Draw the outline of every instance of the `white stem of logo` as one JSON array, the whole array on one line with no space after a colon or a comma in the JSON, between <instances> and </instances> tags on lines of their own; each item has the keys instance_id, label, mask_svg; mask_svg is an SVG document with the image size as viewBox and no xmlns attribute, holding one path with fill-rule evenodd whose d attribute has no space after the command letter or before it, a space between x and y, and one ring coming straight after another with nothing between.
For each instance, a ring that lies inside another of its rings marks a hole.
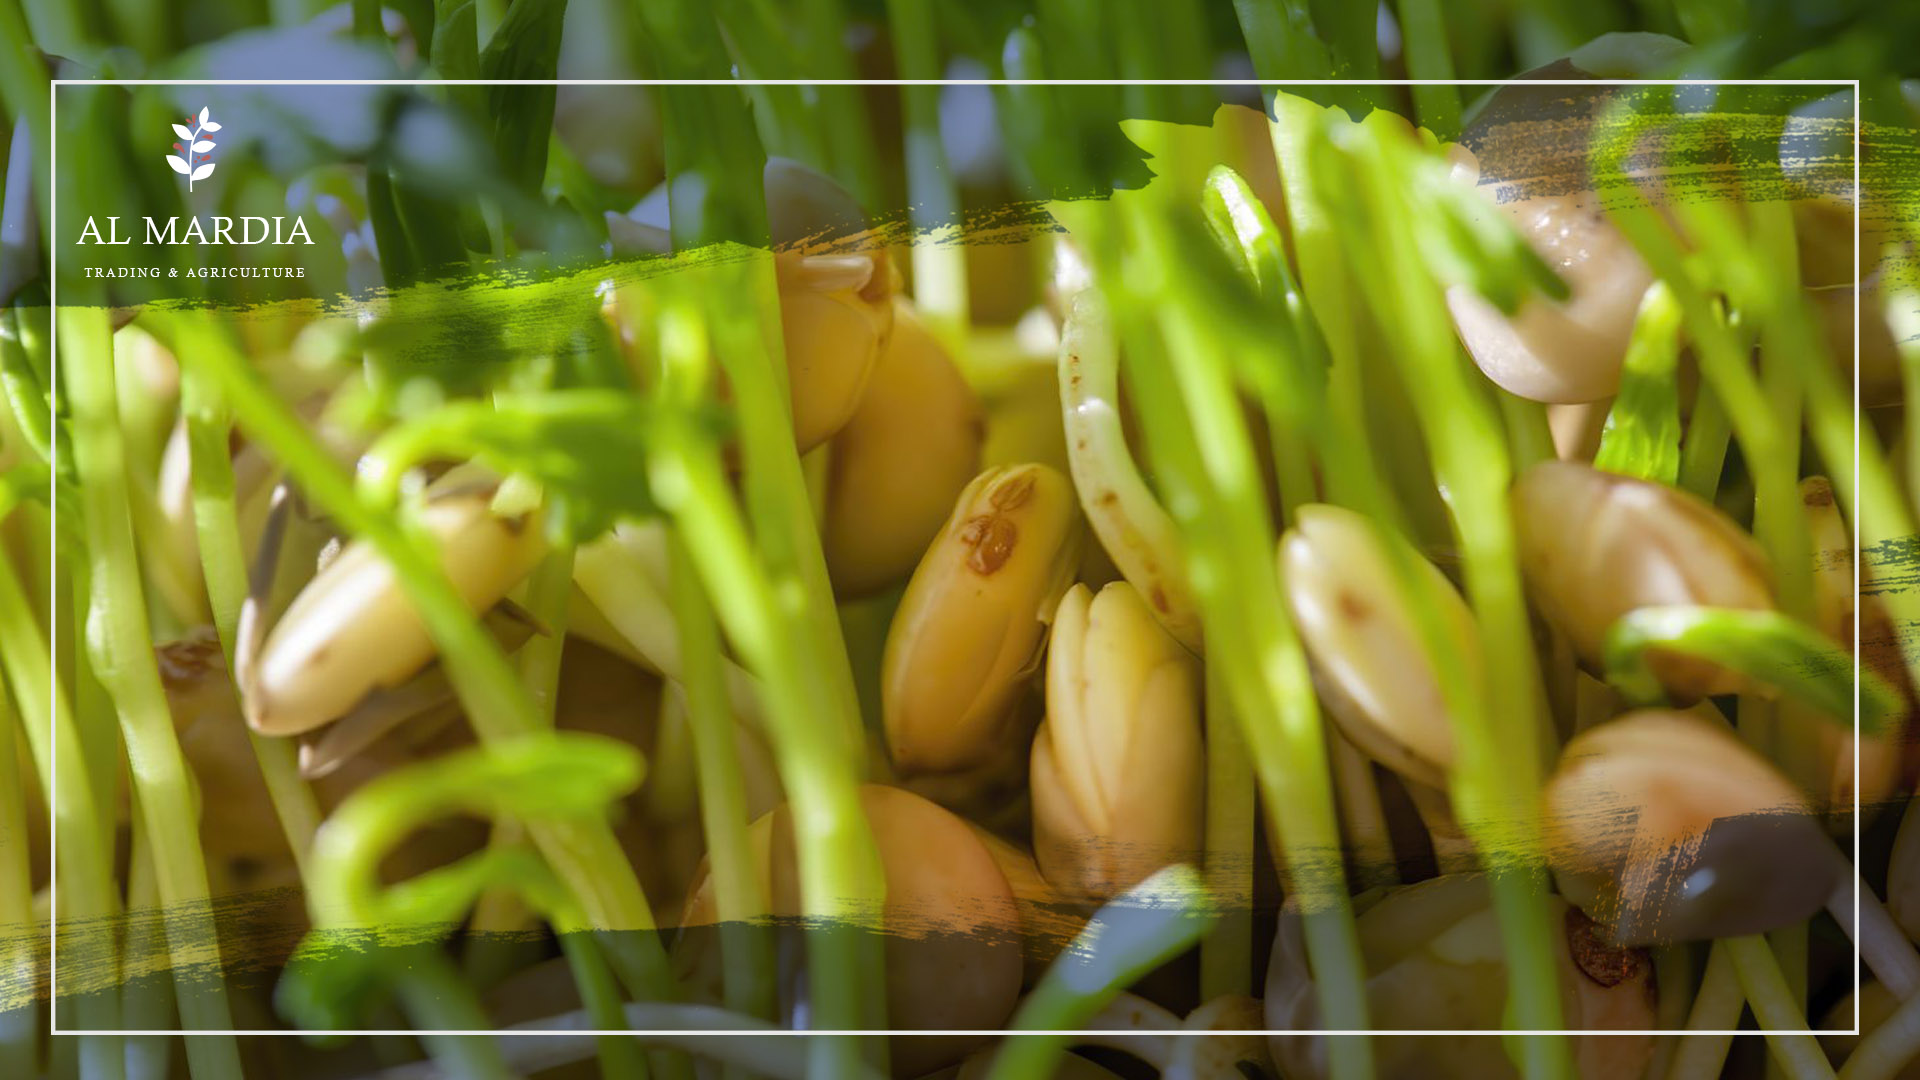
<instances>
[{"instance_id":1,"label":"white stem of logo","mask_svg":"<svg viewBox=\"0 0 1920 1080\"><path fill-rule=\"evenodd\" d=\"M215 170L215 163L205 160L208 153L214 149L216 144L202 137L220 130L221 125L211 120L208 108L202 107L197 118L189 117L184 124L172 124L173 131L185 143L175 143L173 147L181 153L167 156L168 165L174 171L188 177L190 193L195 182L208 176Z\"/></svg>"}]
</instances>

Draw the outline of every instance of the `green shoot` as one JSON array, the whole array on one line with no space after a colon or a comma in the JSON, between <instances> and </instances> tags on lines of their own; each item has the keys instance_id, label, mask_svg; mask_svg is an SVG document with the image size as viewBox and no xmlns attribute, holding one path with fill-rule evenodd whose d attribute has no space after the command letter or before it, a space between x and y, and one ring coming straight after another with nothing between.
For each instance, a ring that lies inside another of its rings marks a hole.
<instances>
[{"instance_id":1,"label":"green shoot","mask_svg":"<svg viewBox=\"0 0 1920 1080\"><path fill-rule=\"evenodd\" d=\"M1811 626L1778 612L1684 606L1641 608L1622 617L1607 634L1608 679L1632 701L1648 705L1665 700L1665 691L1649 665L1653 654L1675 654L1711 661L1813 708L1826 720L1850 731L1854 722L1855 663L1853 657ZM1868 738L1878 734L1903 713L1906 706L1900 694L1873 670L1859 669L1859 732Z\"/></svg>"},{"instance_id":2,"label":"green shoot","mask_svg":"<svg viewBox=\"0 0 1920 1080\"><path fill-rule=\"evenodd\" d=\"M1595 464L1599 469L1673 485L1678 480L1681 466L1681 427L1677 378L1681 313L1669 288L1656 282L1642 299L1623 368L1621 389L1608 416Z\"/></svg>"}]
</instances>

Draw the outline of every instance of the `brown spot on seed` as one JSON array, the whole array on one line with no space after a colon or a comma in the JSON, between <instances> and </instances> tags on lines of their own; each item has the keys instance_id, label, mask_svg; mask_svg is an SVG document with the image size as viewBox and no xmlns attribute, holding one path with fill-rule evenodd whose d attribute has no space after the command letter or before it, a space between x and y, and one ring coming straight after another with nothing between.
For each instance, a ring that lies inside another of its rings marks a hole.
<instances>
[{"instance_id":1,"label":"brown spot on seed","mask_svg":"<svg viewBox=\"0 0 1920 1080\"><path fill-rule=\"evenodd\" d=\"M1002 567L1011 556L1018 541L1018 528L1012 521L1000 514L975 516L962 525L959 539L970 548L966 561L968 567L983 576L989 576Z\"/></svg>"},{"instance_id":2,"label":"brown spot on seed","mask_svg":"<svg viewBox=\"0 0 1920 1080\"><path fill-rule=\"evenodd\" d=\"M1570 954L1581 972L1592 981L1605 988L1611 988L1629 980L1642 977L1651 961L1644 949L1612 946L1605 941L1598 925L1577 908L1569 906L1565 918L1565 930Z\"/></svg>"},{"instance_id":3,"label":"brown spot on seed","mask_svg":"<svg viewBox=\"0 0 1920 1080\"><path fill-rule=\"evenodd\" d=\"M1099 505L1104 506L1112 506L1118 502L1118 498L1117 493L1111 490L1107 490L1100 495L1098 501Z\"/></svg>"},{"instance_id":4,"label":"brown spot on seed","mask_svg":"<svg viewBox=\"0 0 1920 1080\"><path fill-rule=\"evenodd\" d=\"M1165 613L1170 612L1169 602L1162 586L1156 583L1152 587L1150 591L1150 600L1156 610Z\"/></svg>"},{"instance_id":5,"label":"brown spot on seed","mask_svg":"<svg viewBox=\"0 0 1920 1080\"><path fill-rule=\"evenodd\" d=\"M1812 508L1824 508L1832 505L1834 500L1833 492L1829 483L1822 482L1804 482L1802 491L1805 506Z\"/></svg>"},{"instance_id":6,"label":"brown spot on seed","mask_svg":"<svg viewBox=\"0 0 1920 1080\"><path fill-rule=\"evenodd\" d=\"M1370 618L1372 611L1371 606L1354 593L1344 589L1339 591L1336 596L1336 602L1342 614L1351 620L1358 621Z\"/></svg>"}]
</instances>

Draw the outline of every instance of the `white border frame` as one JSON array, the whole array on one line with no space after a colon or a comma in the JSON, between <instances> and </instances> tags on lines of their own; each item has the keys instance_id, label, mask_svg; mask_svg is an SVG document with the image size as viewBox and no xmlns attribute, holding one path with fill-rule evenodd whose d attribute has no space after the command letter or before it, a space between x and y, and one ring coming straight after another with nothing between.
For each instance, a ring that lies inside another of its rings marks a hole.
<instances>
[{"instance_id":1,"label":"white border frame","mask_svg":"<svg viewBox=\"0 0 1920 1080\"><path fill-rule=\"evenodd\" d=\"M57 101L61 86L492 86L496 85L557 86L1206 86L1505 86L1519 79L1335 79L1299 80L1217 79L1010 80L1006 79L553 79L549 80L425 79L55 79L50 80L49 123L49 179L57 177ZM1852 90L1854 146L1853 211L1854 266L1859 267L1861 192L1861 92L1859 79L1579 79L1551 81L1559 86L1827 86ZM1154 1031L1155 1035L1254 1036L1289 1034L1333 1036L1546 1035L1670 1036L1764 1036L1764 1031L1660 1029L1593 1031L1581 1029L1548 1030L1480 1029L1453 1030L1321 1029L1306 1031L1237 1029L1200 1031ZM481 1029L477 1030L359 1029L327 1032L342 1037L446 1035L525 1037L632 1036L646 1034L646 1029L562 1030ZM58 793L58 740L53 740L54 776L48 798L49 838L49 1003L58 1001L58 833L52 816ZM217 1031L170 1029L60 1029L55 1008L49 1008L49 1035L302 1037L304 1032L287 1029L225 1029ZM927 1030L902 1033L887 1029L776 1031L722 1029L672 1031L675 1035L733 1037L805 1037L819 1035L979 1035L978 1031ZM1853 868L1860 859L1860 656L1855 646ZM49 244L51 380L58 387L58 237ZM1857 286L1854 291L1854 471L1859 469L1861 410L1859 362L1861 300ZM1852 1030L1807 1029L1812 1035L1861 1035L1858 990L1862 983L1863 959L1856 932L1854 955L1854 1022ZM1859 594L1861 567L1860 530L1857 513L1851 523L1855 596ZM58 230L58 184L49 182L49 231ZM50 592L49 643L58 641L59 603ZM1860 926L1862 880L1854 871L1854 926ZM1075 1030L1020 1033L1069 1036L1103 1032ZM50 589L57 589L58 545L50 545L54 573ZM58 512L50 481L49 506L56 531ZM56 649L49 648L51 676L58 680ZM1855 605L1853 633L1859 641L1860 612ZM57 428L59 419L50 404L49 419Z\"/></svg>"}]
</instances>

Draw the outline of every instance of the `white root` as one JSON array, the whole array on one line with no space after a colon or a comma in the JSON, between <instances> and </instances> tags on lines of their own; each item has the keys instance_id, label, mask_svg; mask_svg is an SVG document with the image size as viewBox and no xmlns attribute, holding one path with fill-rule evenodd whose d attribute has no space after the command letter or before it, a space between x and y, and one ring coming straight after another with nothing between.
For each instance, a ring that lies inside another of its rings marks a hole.
<instances>
[{"instance_id":1,"label":"white root","mask_svg":"<svg viewBox=\"0 0 1920 1080\"><path fill-rule=\"evenodd\" d=\"M1174 523L1150 490L1134 464L1126 442L1118 406L1117 349L1106 312L1098 295L1088 289L1075 296L1063 330L1059 368L1060 390L1070 469L1081 505L1094 532L1125 578L1148 600L1161 624L1181 643L1198 654L1203 648L1202 626Z\"/></svg>"}]
</instances>

